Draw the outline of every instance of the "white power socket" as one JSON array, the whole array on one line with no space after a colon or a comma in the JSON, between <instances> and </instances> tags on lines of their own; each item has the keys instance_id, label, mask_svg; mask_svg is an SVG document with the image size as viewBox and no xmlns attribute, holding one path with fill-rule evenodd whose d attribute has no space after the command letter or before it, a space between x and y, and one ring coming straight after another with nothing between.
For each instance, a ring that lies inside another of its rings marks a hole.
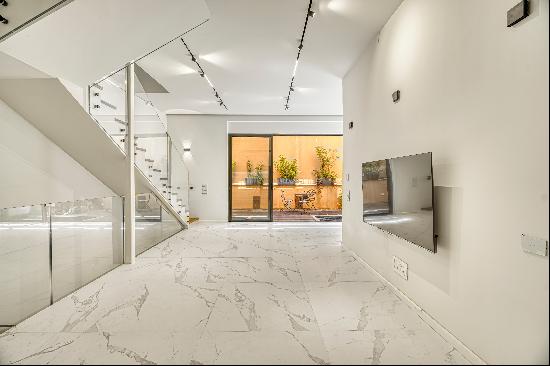
<instances>
[{"instance_id":1,"label":"white power socket","mask_svg":"<svg viewBox=\"0 0 550 366\"><path fill-rule=\"evenodd\" d=\"M395 256L393 256L393 270L400 275L403 279L408 280L408 264L399 258Z\"/></svg>"}]
</instances>

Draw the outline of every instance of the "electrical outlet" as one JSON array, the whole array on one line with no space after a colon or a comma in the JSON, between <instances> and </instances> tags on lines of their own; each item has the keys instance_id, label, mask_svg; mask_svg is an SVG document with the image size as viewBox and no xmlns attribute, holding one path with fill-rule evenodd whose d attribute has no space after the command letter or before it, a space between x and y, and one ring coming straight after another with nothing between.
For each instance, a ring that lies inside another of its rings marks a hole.
<instances>
[{"instance_id":1,"label":"electrical outlet","mask_svg":"<svg viewBox=\"0 0 550 366\"><path fill-rule=\"evenodd\" d=\"M408 264L399 258L395 256L393 256L393 270L400 275L403 279L408 280Z\"/></svg>"},{"instance_id":2,"label":"electrical outlet","mask_svg":"<svg viewBox=\"0 0 550 366\"><path fill-rule=\"evenodd\" d=\"M545 239L535 237L524 234L522 234L521 241L521 245L524 252L533 254L541 256L548 256L548 241Z\"/></svg>"}]
</instances>

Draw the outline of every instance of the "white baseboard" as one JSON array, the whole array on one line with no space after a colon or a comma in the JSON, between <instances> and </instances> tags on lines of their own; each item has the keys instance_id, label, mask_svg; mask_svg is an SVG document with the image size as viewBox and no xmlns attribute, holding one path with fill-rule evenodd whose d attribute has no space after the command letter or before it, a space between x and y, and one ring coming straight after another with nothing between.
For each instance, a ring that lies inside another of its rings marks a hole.
<instances>
[{"instance_id":1,"label":"white baseboard","mask_svg":"<svg viewBox=\"0 0 550 366\"><path fill-rule=\"evenodd\" d=\"M444 339L448 342L470 362L475 365L488 365L485 361L463 343L435 319L399 289L372 267L352 250L344 246L357 260L371 271L386 285L391 288L393 292L403 300L413 309L414 309L421 318Z\"/></svg>"}]
</instances>

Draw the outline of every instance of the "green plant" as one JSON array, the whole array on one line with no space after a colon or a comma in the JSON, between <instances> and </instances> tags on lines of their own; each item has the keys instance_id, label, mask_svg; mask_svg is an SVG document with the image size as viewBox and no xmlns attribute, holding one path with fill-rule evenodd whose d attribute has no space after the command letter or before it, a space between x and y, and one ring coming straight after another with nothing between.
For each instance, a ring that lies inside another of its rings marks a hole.
<instances>
[{"instance_id":1,"label":"green plant","mask_svg":"<svg viewBox=\"0 0 550 366\"><path fill-rule=\"evenodd\" d=\"M249 160L247 160L247 177L250 178L254 178L253 171L253 165L251 161Z\"/></svg>"},{"instance_id":2,"label":"green plant","mask_svg":"<svg viewBox=\"0 0 550 366\"><path fill-rule=\"evenodd\" d=\"M337 176L336 172L334 169L334 164L339 157L335 149L328 149L324 147L320 146L316 146L315 148L318 159L320 163L320 168L313 170L313 174L314 174L318 182L323 179L335 181Z\"/></svg>"},{"instance_id":3,"label":"green plant","mask_svg":"<svg viewBox=\"0 0 550 366\"><path fill-rule=\"evenodd\" d=\"M290 160L286 159L283 155L280 155L278 159L275 163L275 167L281 178L292 180L296 179L298 172L297 159Z\"/></svg>"},{"instance_id":4,"label":"green plant","mask_svg":"<svg viewBox=\"0 0 550 366\"><path fill-rule=\"evenodd\" d=\"M255 168L255 179L256 177L259 185L263 185L264 179L263 173L264 165L261 161Z\"/></svg>"},{"instance_id":5,"label":"green plant","mask_svg":"<svg viewBox=\"0 0 550 366\"><path fill-rule=\"evenodd\" d=\"M376 161L363 164L363 171L365 174L378 173L382 172L383 169L382 169L385 162L384 160L378 160L380 161Z\"/></svg>"},{"instance_id":6,"label":"green plant","mask_svg":"<svg viewBox=\"0 0 550 366\"><path fill-rule=\"evenodd\" d=\"M237 166L237 162L233 160L232 163L232 169L233 173L235 171Z\"/></svg>"},{"instance_id":7,"label":"green plant","mask_svg":"<svg viewBox=\"0 0 550 366\"><path fill-rule=\"evenodd\" d=\"M338 209L342 209L342 191L340 191L337 196L337 207Z\"/></svg>"}]
</instances>

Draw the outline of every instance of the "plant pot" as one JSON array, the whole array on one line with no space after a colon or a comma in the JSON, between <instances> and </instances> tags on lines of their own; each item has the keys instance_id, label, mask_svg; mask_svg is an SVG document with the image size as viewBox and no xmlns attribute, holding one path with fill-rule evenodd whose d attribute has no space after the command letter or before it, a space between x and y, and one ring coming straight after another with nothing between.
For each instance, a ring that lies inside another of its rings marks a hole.
<instances>
[{"instance_id":1,"label":"plant pot","mask_svg":"<svg viewBox=\"0 0 550 366\"><path fill-rule=\"evenodd\" d=\"M259 183L258 178L245 177L245 185L250 186L255 185L259 185Z\"/></svg>"},{"instance_id":2,"label":"plant pot","mask_svg":"<svg viewBox=\"0 0 550 366\"><path fill-rule=\"evenodd\" d=\"M295 185L296 183L294 179L284 178L278 178L278 185L284 186L285 185Z\"/></svg>"},{"instance_id":3,"label":"plant pot","mask_svg":"<svg viewBox=\"0 0 550 366\"><path fill-rule=\"evenodd\" d=\"M334 185L334 180L327 178L321 178L317 180L317 184L321 186L329 186Z\"/></svg>"}]
</instances>

